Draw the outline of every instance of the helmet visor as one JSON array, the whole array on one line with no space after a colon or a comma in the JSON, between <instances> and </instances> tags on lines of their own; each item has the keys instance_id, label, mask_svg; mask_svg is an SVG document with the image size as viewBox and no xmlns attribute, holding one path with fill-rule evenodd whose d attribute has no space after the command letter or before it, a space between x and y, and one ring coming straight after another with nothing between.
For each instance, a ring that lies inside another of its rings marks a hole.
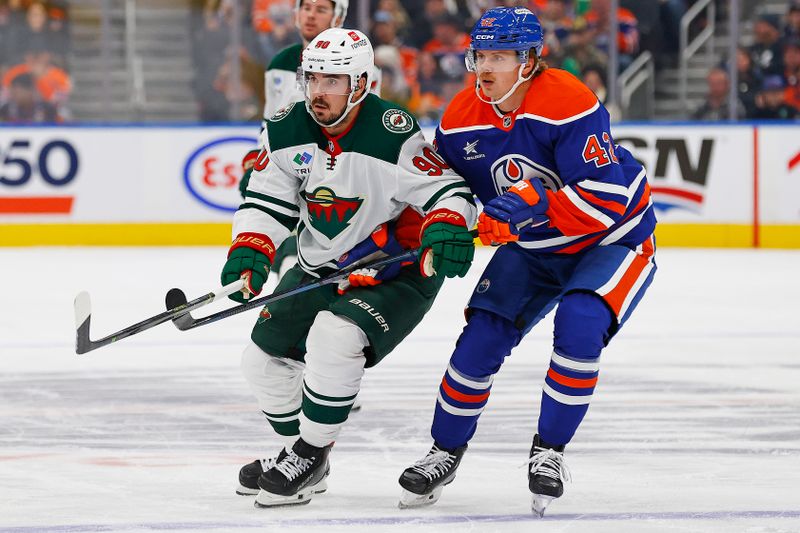
<instances>
[{"instance_id":1,"label":"helmet visor","mask_svg":"<svg viewBox=\"0 0 800 533\"><path fill-rule=\"evenodd\" d=\"M490 72L511 72L517 70L520 65L527 62L527 54L523 54L518 51L504 50L475 50L471 48L468 49L465 57L468 70L479 74Z\"/></svg>"},{"instance_id":2,"label":"helmet visor","mask_svg":"<svg viewBox=\"0 0 800 533\"><path fill-rule=\"evenodd\" d=\"M309 97L325 94L332 95L346 95L351 93L351 81L349 75L341 74L333 75L314 72L305 72L303 82L305 89L305 94Z\"/></svg>"}]
</instances>

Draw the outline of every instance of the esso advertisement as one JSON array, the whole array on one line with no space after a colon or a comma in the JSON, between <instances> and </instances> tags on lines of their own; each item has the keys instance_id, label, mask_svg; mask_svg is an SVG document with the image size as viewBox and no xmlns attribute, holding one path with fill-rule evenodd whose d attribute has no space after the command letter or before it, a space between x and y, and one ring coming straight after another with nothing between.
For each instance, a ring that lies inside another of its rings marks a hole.
<instances>
[{"instance_id":1,"label":"esso advertisement","mask_svg":"<svg viewBox=\"0 0 800 533\"><path fill-rule=\"evenodd\" d=\"M197 201L210 208L231 213L235 211L242 202L241 195L238 186L243 174L242 160L247 152L258 147L257 137L237 136L216 139L202 145L189 155L184 168L183 175L184 183L190 193Z\"/></svg>"}]
</instances>

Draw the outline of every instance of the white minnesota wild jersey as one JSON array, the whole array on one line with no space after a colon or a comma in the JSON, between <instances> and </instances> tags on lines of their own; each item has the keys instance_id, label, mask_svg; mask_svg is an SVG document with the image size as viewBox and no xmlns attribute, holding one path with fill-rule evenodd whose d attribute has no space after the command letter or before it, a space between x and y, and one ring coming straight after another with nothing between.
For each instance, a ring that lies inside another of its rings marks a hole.
<instances>
[{"instance_id":1,"label":"white minnesota wild jersey","mask_svg":"<svg viewBox=\"0 0 800 533\"><path fill-rule=\"evenodd\" d=\"M335 261L369 236L378 225L396 219L406 207L412 206L423 215L440 208L461 214L471 227L476 217L476 208L472 194L463 179L452 171L425 140L414 118L405 111L371 94L365 98L351 127L336 137L330 137L310 116L303 103L292 104L271 117L262 136L262 148L253 169L243 203L234 216L233 237L245 232L266 234L277 248L297 226L299 263L308 272L336 268Z\"/></svg>"}]
</instances>

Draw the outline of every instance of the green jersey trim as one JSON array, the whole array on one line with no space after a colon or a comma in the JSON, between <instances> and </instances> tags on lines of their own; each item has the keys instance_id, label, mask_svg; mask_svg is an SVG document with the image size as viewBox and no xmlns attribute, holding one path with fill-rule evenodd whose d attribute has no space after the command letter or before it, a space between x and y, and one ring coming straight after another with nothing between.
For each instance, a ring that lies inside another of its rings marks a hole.
<instances>
[{"instance_id":1,"label":"green jersey trim","mask_svg":"<svg viewBox=\"0 0 800 533\"><path fill-rule=\"evenodd\" d=\"M466 182L462 181L450 184L442 188L429 199L427 203L423 206L423 210L427 212L432 206L438 202L441 197L449 191L454 189L461 188L468 189Z\"/></svg>"},{"instance_id":2,"label":"green jersey trim","mask_svg":"<svg viewBox=\"0 0 800 533\"><path fill-rule=\"evenodd\" d=\"M296 205L286 201L264 194L252 191L247 191L244 198L253 198L261 200L265 202L271 203L289 210L292 211L299 212L299 207Z\"/></svg>"},{"instance_id":3,"label":"green jersey trim","mask_svg":"<svg viewBox=\"0 0 800 533\"><path fill-rule=\"evenodd\" d=\"M265 213L274 218L278 222L290 231L294 229L300 217L292 217L254 203L245 202L239 206L239 210L246 209L256 209Z\"/></svg>"}]
</instances>

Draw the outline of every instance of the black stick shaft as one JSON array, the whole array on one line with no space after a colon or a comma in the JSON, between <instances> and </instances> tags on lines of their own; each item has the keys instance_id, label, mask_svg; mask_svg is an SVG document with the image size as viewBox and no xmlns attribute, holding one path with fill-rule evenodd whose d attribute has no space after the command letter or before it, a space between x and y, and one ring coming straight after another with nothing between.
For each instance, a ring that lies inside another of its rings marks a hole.
<instances>
[{"instance_id":1,"label":"black stick shaft","mask_svg":"<svg viewBox=\"0 0 800 533\"><path fill-rule=\"evenodd\" d=\"M194 320L181 329L190 329L215 322L257 307L264 305L326 285L336 283L348 277L351 272L363 268L380 268L397 262L416 261L419 250L415 249L368 264L356 266L347 270L343 270L322 279L289 290L260 297L243 304Z\"/></svg>"}]
</instances>

